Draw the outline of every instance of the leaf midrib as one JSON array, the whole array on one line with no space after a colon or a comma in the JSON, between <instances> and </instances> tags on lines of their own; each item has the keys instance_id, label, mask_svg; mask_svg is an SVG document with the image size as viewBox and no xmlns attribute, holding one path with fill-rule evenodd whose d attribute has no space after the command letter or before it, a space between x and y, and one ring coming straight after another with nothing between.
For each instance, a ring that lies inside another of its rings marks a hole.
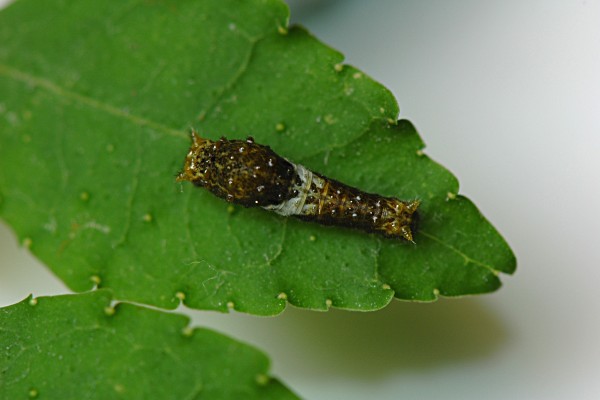
<instances>
[{"instance_id":1,"label":"leaf midrib","mask_svg":"<svg viewBox=\"0 0 600 400\"><path fill-rule=\"evenodd\" d=\"M146 118L130 113L112 105L64 88L53 82L47 79L32 75L7 65L0 63L0 74L26 84L40 87L60 97L73 100L97 110L105 112L111 115L125 119L139 126L146 126L168 135L188 140L188 135L180 130L173 129L168 126Z\"/></svg>"}]
</instances>

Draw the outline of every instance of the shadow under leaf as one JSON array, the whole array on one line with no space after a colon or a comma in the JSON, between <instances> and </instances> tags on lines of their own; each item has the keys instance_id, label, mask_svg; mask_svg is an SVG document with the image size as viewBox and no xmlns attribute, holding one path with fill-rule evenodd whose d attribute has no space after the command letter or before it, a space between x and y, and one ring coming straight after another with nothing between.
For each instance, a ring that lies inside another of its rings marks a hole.
<instances>
[{"instance_id":1,"label":"shadow under leaf","mask_svg":"<svg viewBox=\"0 0 600 400\"><path fill-rule=\"evenodd\" d=\"M276 373L281 376L303 377L315 381L340 377L348 379L377 379L401 370L414 371L426 370L484 358L492 355L511 337L502 321L477 297L469 297L458 299L441 299L434 303L413 303L394 301L387 307L377 312L351 312L335 309L325 312L317 312L288 307L284 313L276 317L267 318L235 313L227 315L187 310L197 324L213 326L236 337L241 337L263 349L273 360Z\"/></svg>"}]
</instances>

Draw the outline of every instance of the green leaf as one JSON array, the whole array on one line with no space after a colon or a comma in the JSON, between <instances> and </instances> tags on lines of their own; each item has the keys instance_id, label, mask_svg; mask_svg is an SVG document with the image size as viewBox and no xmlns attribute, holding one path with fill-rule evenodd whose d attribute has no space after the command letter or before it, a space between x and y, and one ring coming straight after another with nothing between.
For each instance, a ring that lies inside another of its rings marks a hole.
<instances>
[{"instance_id":1,"label":"green leaf","mask_svg":"<svg viewBox=\"0 0 600 400\"><path fill-rule=\"evenodd\" d=\"M29 298L17 304L0 309L0 397L4 399L40 398L49 399L206 399L293 399L298 398L280 383L267 375L269 361L263 354L251 347L207 329L191 329L185 316L153 310L125 303L111 305L112 294L105 289L83 294L51 297Z\"/></svg>"},{"instance_id":2,"label":"green leaf","mask_svg":"<svg viewBox=\"0 0 600 400\"><path fill-rule=\"evenodd\" d=\"M331 306L359 310L383 308L392 298L428 301L438 297L490 292L500 287L499 272L513 273L516 259L506 243L469 200L458 195L457 179L422 153L423 143L409 121L397 121L398 105L389 91L353 67L342 65L343 55L320 43L301 28L287 28L288 9L279 0L225 1L141 1L97 2L92 0L43 2L20 0L0 14L0 214L39 258L75 291L85 291L96 285L113 289L116 298L174 309L183 297L190 308L225 310L230 307L249 313L271 315L282 311L287 301L300 307L324 310ZM188 127L195 126L204 137L244 138L249 135L292 161L369 192L421 200L421 228L412 244L355 231L283 218L263 210L233 207L202 189L174 182L189 147Z\"/></svg>"}]
</instances>

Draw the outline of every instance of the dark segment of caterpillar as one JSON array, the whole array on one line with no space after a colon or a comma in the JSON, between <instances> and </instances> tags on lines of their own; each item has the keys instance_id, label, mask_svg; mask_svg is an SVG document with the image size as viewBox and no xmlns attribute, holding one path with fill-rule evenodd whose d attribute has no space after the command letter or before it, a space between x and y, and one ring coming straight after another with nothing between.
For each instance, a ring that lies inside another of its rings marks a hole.
<instances>
[{"instance_id":1,"label":"dark segment of caterpillar","mask_svg":"<svg viewBox=\"0 0 600 400\"><path fill-rule=\"evenodd\" d=\"M248 207L261 207L284 216L292 216L326 225L343 226L381 234L388 237L399 238L412 242L418 218L419 200L406 201L364 192L309 170L303 166L289 161L273 152L270 147L258 144L250 137L245 140L229 140L223 137L217 141L202 138L192 131L192 144L186 158L183 170L177 177L177 181L190 181L197 186L204 187L217 196L230 202Z\"/></svg>"}]
</instances>

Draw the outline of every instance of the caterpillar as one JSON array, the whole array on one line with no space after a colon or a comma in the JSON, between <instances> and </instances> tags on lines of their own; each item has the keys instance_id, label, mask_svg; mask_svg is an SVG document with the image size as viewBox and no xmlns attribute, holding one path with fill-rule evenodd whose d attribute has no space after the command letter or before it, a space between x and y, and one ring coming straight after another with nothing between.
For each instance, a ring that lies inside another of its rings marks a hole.
<instances>
[{"instance_id":1,"label":"caterpillar","mask_svg":"<svg viewBox=\"0 0 600 400\"><path fill-rule=\"evenodd\" d=\"M176 181L191 181L194 185L206 188L215 195L229 202L248 207L260 207L284 216L293 216L306 221L312 221L322 224L360 229L366 232L382 234L387 237L398 238L412 242L418 218L419 200L406 201L365 192L314 172L299 164L294 163L278 155L268 146L257 144L252 137L242 140L229 140L224 137L214 141L200 137L196 132L192 131L192 144L186 157L183 170L177 176Z\"/></svg>"}]
</instances>

